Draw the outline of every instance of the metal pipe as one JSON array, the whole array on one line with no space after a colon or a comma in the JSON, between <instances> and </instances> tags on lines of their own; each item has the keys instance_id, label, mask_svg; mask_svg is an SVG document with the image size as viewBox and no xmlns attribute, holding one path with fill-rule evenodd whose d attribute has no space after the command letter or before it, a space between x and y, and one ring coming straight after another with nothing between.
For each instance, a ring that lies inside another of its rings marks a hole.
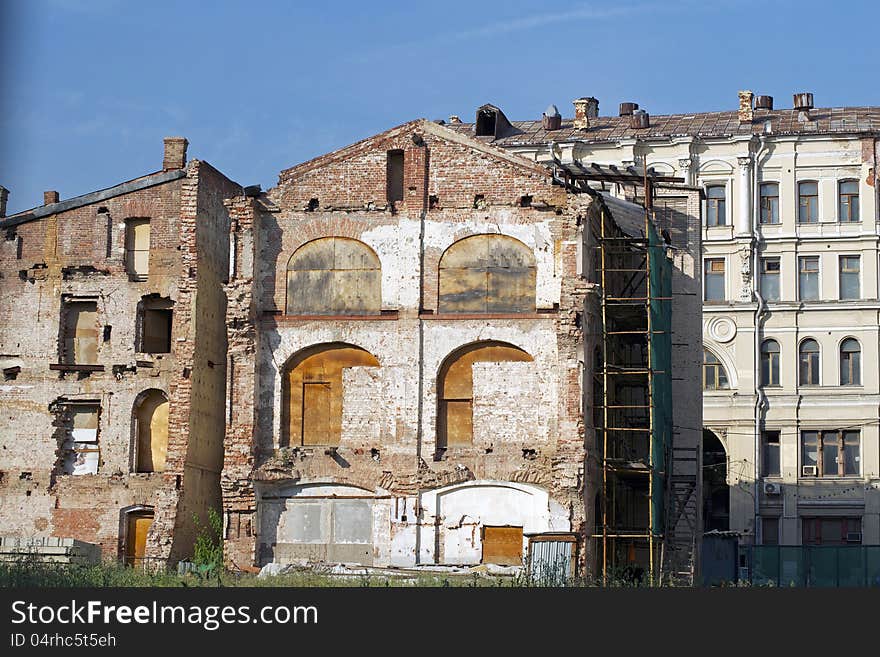
<instances>
[{"instance_id":1,"label":"metal pipe","mask_svg":"<svg viewBox=\"0 0 880 657\"><path fill-rule=\"evenodd\" d=\"M766 303L760 291L759 249L760 227L760 199L758 175L759 159L765 148L765 137L762 133L759 137L759 145L753 155L753 183L751 192L753 199L753 215L751 225L751 241L753 253L752 280L757 304L754 316L754 364L753 371L756 394L754 409L754 520L753 544L757 545L761 539L760 518L760 490L759 486L761 441L761 417L767 403L766 396L760 381L761 356L760 351L761 338L760 331L763 318L766 312Z\"/></svg>"}]
</instances>

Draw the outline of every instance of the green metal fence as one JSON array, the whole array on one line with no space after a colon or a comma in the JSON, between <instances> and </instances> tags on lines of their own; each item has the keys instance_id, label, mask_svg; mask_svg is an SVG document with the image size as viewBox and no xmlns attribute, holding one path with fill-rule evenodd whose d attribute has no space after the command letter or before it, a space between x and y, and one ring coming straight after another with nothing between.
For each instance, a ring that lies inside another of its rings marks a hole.
<instances>
[{"instance_id":1,"label":"green metal fence","mask_svg":"<svg viewBox=\"0 0 880 657\"><path fill-rule=\"evenodd\" d=\"M880 546L853 545L849 546L740 546L740 553L746 552L750 584L757 586L763 585L809 587L880 587Z\"/></svg>"}]
</instances>

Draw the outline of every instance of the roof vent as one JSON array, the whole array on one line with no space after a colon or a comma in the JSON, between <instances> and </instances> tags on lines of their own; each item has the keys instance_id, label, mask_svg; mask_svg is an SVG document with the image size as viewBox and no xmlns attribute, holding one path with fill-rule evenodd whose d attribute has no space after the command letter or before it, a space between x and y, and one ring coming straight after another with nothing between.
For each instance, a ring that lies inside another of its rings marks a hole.
<instances>
[{"instance_id":1,"label":"roof vent","mask_svg":"<svg viewBox=\"0 0 880 657\"><path fill-rule=\"evenodd\" d=\"M624 102L619 104L619 116L632 116L633 112L639 108L638 103L628 102Z\"/></svg>"},{"instance_id":2,"label":"roof vent","mask_svg":"<svg viewBox=\"0 0 880 657\"><path fill-rule=\"evenodd\" d=\"M649 114L644 110L640 109L634 111L630 120L630 127L633 129L641 129L650 127L650 119Z\"/></svg>"},{"instance_id":3,"label":"roof vent","mask_svg":"<svg viewBox=\"0 0 880 657\"><path fill-rule=\"evenodd\" d=\"M551 131L560 129L562 118L555 104L550 104L544 112L542 118L542 125L545 130Z\"/></svg>"},{"instance_id":4,"label":"roof vent","mask_svg":"<svg viewBox=\"0 0 880 657\"><path fill-rule=\"evenodd\" d=\"M448 119L448 123L451 124L460 124L462 123L460 117L457 115L450 115Z\"/></svg>"},{"instance_id":5,"label":"roof vent","mask_svg":"<svg viewBox=\"0 0 880 657\"><path fill-rule=\"evenodd\" d=\"M502 111L497 107L490 104L486 104L478 108L475 123L475 132L476 136L499 138L506 136L513 131L512 126Z\"/></svg>"},{"instance_id":6,"label":"roof vent","mask_svg":"<svg viewBox=\"0 0 880 657\"><path fill-rule=\"evenodd\" d=\"M755 109L769 110L773 110L773 97L766 95L759 95L755 97Z\"/></svg>"},{"instance_id":7,"label":"roof vent","mask_svg":"<svg viewBox=\"0 0 880 657\"><path fill-rule=\"evenodd\" d=\"M813 108L813 94L808 92L793 94L793 108L800 111L808 111Z\"/></svg>"}]
</instances>

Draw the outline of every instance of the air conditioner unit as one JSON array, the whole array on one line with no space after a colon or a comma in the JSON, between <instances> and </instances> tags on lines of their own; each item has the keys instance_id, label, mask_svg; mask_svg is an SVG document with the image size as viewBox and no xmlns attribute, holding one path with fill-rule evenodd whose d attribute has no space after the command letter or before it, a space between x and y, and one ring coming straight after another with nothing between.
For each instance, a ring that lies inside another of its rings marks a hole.
<instances>
[{"instance_id":1,"label":"air conditioner unit","mask_svg":"<svg viewBox=\"0 0 880 657\"><path fill-rule=\"evenodd\" d=\"M769 482L765 481L763 488L765 495L780 495L782 491L780 483L774 482Z\"/></svg>"},{"instance_id":2,"label":"air conditioner unit","mask_svg":"<svg viewBox=\"0 0 880 657\"><path fill-rule=\"evenodd\" d=\"M862 543L862 536L861 532L848 532L846 536L846 543Z\"/></svg>"},{"instance_id":3,"label":"air conditioner unit","mask_svg":"<svg viewBox=\"0 0 880 657\"><path fill-rule=\"evenodd\" d=\"M818 469L816 465L803 465L802 468L802 476L807 477L815 477L818 473Z\"/></svg>"}]
</instances>

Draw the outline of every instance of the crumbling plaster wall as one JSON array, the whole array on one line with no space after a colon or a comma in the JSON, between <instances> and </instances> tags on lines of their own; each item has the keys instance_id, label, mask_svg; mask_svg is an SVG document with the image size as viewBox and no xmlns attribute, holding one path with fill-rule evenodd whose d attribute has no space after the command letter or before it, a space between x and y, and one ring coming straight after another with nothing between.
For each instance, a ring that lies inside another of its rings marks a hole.
<instances>
[{"instance_id":1,"label":"crumbling plaster wall","mask_svg":"<svg viewBox=\"0 0 880 657\"><path fill-rule=\"evenodd\" d=\"M501 152L495 153L436 126L415 122L281 173L279 186L258 202L235 200L242 217L236 219L233 242L254 251L240 254L236 297L251 308L235 305L227 319L231 345L240 337L247 372L234 376L231 389L235 463L227 456L224 485L231 548L237 559L246 558L248 545L258 563L267 557L258 544L269 536L252 515L257 501L253 490L290 483L333 482L393 496L388 554L378 547L377 559L411 565L416 559L415 507L419 492L476 479L527 482L547 491L565 511L565 529L584 530L583 474L584 454L582 332L585 285L562 282L565 277L577 278L581 270L576 216L586 201L570 204L563 189L549 184L547 171ZM536 314L462 317L436 315L439 262L444 251L457 240L480 233L499 233L518 239L533 251L537 265ZM335 236L361 240L377 253L382 267L382 315L374 318L284 316L287 262L299 246L318 238ZM379 368L353 368L344 374L343 440L335 450L312 447L281 448L284 365L306 347L338 341L365 349L378 358ZM533 363L480 364L475 379L476 412L502 416L499 400L519 406L504 418L513 434L501 440L488 438L489 424L477 419L475 445L447 450L445 457L436 451L437 377L444 359L465 344L491 340L506 342L529 352ZM387 150L404 150L404 197L392 211L385 199ZM489 373L498 364L506 390L492 394ZM244 457L248 420L252 416L253 453ZM254 485L246 480L247 462L254 468ZM256 402L248 407L248 385Z\"/></svg>"},{"instance_id":2,"label":"crumbling plaster wall","mask_svg":"<svg viewBox=\"0 0 880 657\"><path fill-rule=\"evenodd\" d=\"M181 183L173 181L15 226L0 243L0 359L16 359L22 369L13 380L0 381L0 496L0 531L1 535L71 537L101 545L104 558L115 558L119 550L121 509L138 505L155 506L163 478L157 473L130 473L133 435L132 411L139 395L149 389L158 389L170 396L176 372L176 352L155 357L135 353L136 307L143 295L155 293L178 300L177 280L180 269L175 243L180 228L177 215ZM59 399L100 401L99 445L101 450L97 475L58 475L55 470L60 431L50 406ZM104 372L80 373L51 371L48 365L59 362L59 325L62 313L62 295L96 297L99 326L98 363L104 366ZM125 218L151 217L150 277L144 282L130 282L125 267ZM181 328L175 323L174 336Z\"/></svg>"}]
</instances>

